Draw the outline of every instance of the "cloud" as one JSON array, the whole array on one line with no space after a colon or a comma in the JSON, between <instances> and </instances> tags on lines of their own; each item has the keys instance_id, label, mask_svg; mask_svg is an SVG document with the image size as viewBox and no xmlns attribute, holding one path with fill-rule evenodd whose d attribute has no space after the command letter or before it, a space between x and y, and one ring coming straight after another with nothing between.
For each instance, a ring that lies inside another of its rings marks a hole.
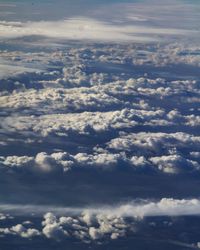
<instances>
[{"instance_id":1,"label":"cloud","mask_svg":"<svg viewBox=\"0 0 200 250\"><path fill-rule=\"evenodd\" d=\"M41 35L53 38L60 39L83 40L108 41L120 42L123 41L149 42L158 40L155 35L187 35L194 32L194 31L169 28L163 28L143 26L132 25L128 24L118 25L111 23L100 21L91 18L83 17L74 17L66 20L54 21L24 22L26 23L19 22L15 23L2 21L0 23L0 27L2 38L14 38L19 37L36 35L40 36Z\"/></svg>"},{"instance_id":2,"label":"cloud","mask_svg":"<svg viewBox=\"0 0 200 250\"><path fill-rule=\"evenodd\" d=\"M5 166L10 168L23 169L29 171L36 171L46 173L59 172L64 171L64 172L74 168L80 168L100 170L112 170L120 164L120 163L128 161L125 156L126 155L121 154L101 153L91 154L83 153L79 153L75 155L71 155L66 152L61 152L53 153L49 155L44 152L39 152L35 157L19 156L15 156L1 157L0 160L1 164Z\"/></svg>"},{"instance_id":3,"label":"cloud","mask_svg":"<svg viewBox=\"0 0 200 250\"><path fill-rule=\"evenodd\" d=\"M53 172L58 171L60 170L59 166L60 165L56 163L56 159L55 161L54 158L48 155L44 152L40 152L42 153L38 153L35 158L35 166L37 170L37 167L39 171L48 173L49 172Z\"/></svg>"},{"instance_id":4,"label":"cloud","mask_svg":"<svg viewBox=\"0 0 200 250\"><path fill-rule=\"evenodd\" d=\"M38 218L38 214L40 216L44 214L40 229L30 228L28 223L26 227L22 224L18 224L10 227L0 228L0 234L2 235L10 234L25 238L30 238L38 236L60 241L68 239L90 243L93 241L100 242L105 242L128 236L133 235L139 231L141 227L139 226L146 222L149 216L153 222L155 217L161 217L165 216L170 217L193 216L198 216L200 209L200 199L183 199L163 198L160 200L134 200L129 202L111 206L97 206L85 208L72 207L44 206L31 205L27 206L17 205L0 205L1 210L5 209L13 214L19 214L27 215L31 213ZM162 223L171 227L172 223L167 221L166 217ZM150 226L156 226L156 223L152 222Z\"/></svg>"},{"instance_id":5,"label":"cloud","mask_svg":"<svg viewBox=\"0 0 200 250\"><path fill-rule=\"evenodd\" d=\"M23 225L19 224L10 228L11 232L15 233L21 236L22 237L26 238L30 238L40 235L39 231L35 229L29 228L30 229L26 229Z\"/></svg>"},{"instance_id":6,"label":"cloud","mask_svg":"<svg viewBox=\"0 0 200 250\"><path fill-rule=\"evenodd\" d=\"M34 171L35 172L47 174L50 173L59 173L71 171L81 169L87 171L87 170L104 171L106 170L111 171L115 171L120 168L121 169L127 169L127 167L135 171L145 172L149 170L158 172L162 173L177 174L187 172L200 171L200 165L195 157L193 160L185 158L183 156L173 153L168 155L164 155L149 157L149 150L152 152L149 148L140 156L135 155L128 157L124 151L117 153L112 153L108 151L104 151L100 148L96 148L96 152L92 154L80 153L73 155L66 152L58 152L50 154L43 152L38 153L35 157L21 156L16 156L0 157L0 163L7 168L26 170L26 171L30 172ZM142 151L138 149L135 154ZM192 156L195 154L193 152Z\"/></svg>"},{"instance_id":7,"label":"cloud","mask_svg":"<svg viewBox=\"0 0 200 250\"><path fill-rule=\"evenodd\" d=\"M194 21L199 16L197 8L192 14L191 6L169 0L161 3L156 0L145 3L106 3L107 10L102 11L102 4L87 17L76 17L64 19L61 12L57 21L48 20L41 14L43 21L27 21L35 16L35 20L39 20L39 15L25 17L18 22L10 22L6 13L7 20L0 22L0 58L0 83L0 132L1 136L0 149L0 194L1 198L0 211L0 238L8 244L13 244L31 241L33 245L38 242L50 245L64 244L52 240L79 245L86 243L108 246L118 239L125 239L121 243L147 236L152 239L162 237L169 244L170 235L176 235L184 238L183 231L189 234L187 241L192 242L193 226L185 230L177 217L182 216L181 221L191 222L189 216L199 216L200 202L198 195L198 177L200 168L199 105L200 98L199 83L199 73L200 59L197 26ZM185 199L168 198L171 197L185 197ZM184 16L178 12L184 9ZM53 14L49 19L57 19ZM60 8L60 4L51 2Z\"/></svg>"},{"instance_id":8,"label":"cloud","mask_svg":"<svg viewBox=\"0 0 200 250\"><path fill-rule=\"evenodd\" d=\"M57 239L69 236L68 234L58 222L57 224L57 218L51 213L47 213L46 215L45 213L44 219L45 219L42 223L44 227L42 231L44 235L48 238L53 238Z\"/></svg>"},{"instance_id":9,"label":"cloud","mask_svg":"<svg viewBox=\"0 0 200 250\"><path fill-rule=\"evenodd\" d=\"M23 156L9 156L5 158L0 158L0 162L2 162L5 166L12 167L23 167L21 168L29 166L32 164L33 164L33 159L34 159L33 157Z\"/></svg>"},{"instance_id":10,"label":"cloud","mask_svg":"<svg viewBox=\"0 0 200 250\"><path fill-rule=\"evenodd\" d=\"M108 218L121 217L126 218L124 217L140 218L152 216L174 216L195 215L199 215L200 201L199 199L183 199L163 198L159 200L135 200L125 203L121 203L117 205L109 206L105 205L101 206L92 206L80 208L81 207L63 207L46 205L32 205L0 204L1 211L6 211L14 215L19 214L17 215L25 214L27 215L32 213L36 216L37 215L41 215L50 211L52 212L46 216L43 225L50 224L54 224L55 220L57 222L56 215L60 215L67 214L71 216L76 216L82 214L82 220L89 226L95 223L92 216L95 215L100 219L108 216ZM63 216L60 223L72 223L74 222L66 218L66 222Z\"/></svg>"},{"instance_id":11,"label":"cloud","mask_svg":"<svg viewBox=\"0 0 200 250\"><path fill-rule=\"evenodd\" d=\"M177 173L181 172L182 168L187 169L194 169L199 170L200 166L196 161L189 160L179 155L167 155L169 156L153 157L149 159L153 164L154 164L158 166L158 169L164 172L169 173Z\"/></svg>"},{"instance_id":12,"label":"cloud","mask_svg":"<svg viewBox=\"0 0 200 250\"><path fill-rule=\"evenodd\" d=\"M29 72L31 73L32 72L37 72L41 71L39 69L35 69L23 66L13 65L15 64L11 65L10 66L9 62L5 62L1 60L0 63L0 79L5 79L9 77L14 77L14 76Z\"/></svg>"},{"instance_id":13,"label":"cloud","mask_svg":"<svg viewBox=\"0 0 200 250\"><path fill-rule=\"evenodd\" d=\"M116 239L120 237L125 236L126 231L130 228L130 225L126 225L126 224L123 218L108 216L99 214L95 216L90 214L91 220L90 225L85 224L85 214L80 215L80 216L75 218L71 217L63 217L57 218L53 213L48 213L44 215L44 220L42 223L44 227L43 229L43 233L47 238L51 238L60 239L71 237L72 238L78 238L78 239L88 243L92 240L101 240L108 236L112 239Z\"/></svg>"},{"instance_id":14,"label":"cloud","mask_svg":"<svg viewBox=\"0 0 200 250\"><path fill-rule=\"evenodd\" d=\"M16 235L23 238L32 238L40 235L40 233L37 229L31 228L27 228L29 229L25 228L22 224L18 224L9 228L0 228L0 234L3 233L3 234L7 234Z\"/></svg>"},{"instance_id":15,"label":"cloud","mask_svg":"<svg viewBox=\"0 0 200 250\"><path fill-rule=\"evenodd\" d=\"M140 133L131 133L112 140L108 143L108 147L114 149L118 151L123 150L123 151L127 151L150 154L161 154L175 150L187 149L189 150L200 147L200 137L185 133L180 132L172 133L149 133L142 132Z\"/></svg>"},{"instance_id":16,"label":"cloud","mask_svg":"<svg viewBox=\"0 0 200 250\"><path fill-rule=\"evenodd\" d=\"M145 111L139 111L132 109L123 109L118 111L102 112L85 112L79 113L42 115L38 117L36 116L13 116L7 117L1 121L2 128L6 131L16 131L20 132L27 131L31 128L34 133L40 134L45 137L51 134L66 135L73 131L80 134L100 133L104 131L116 130L122 128L130 128L135 126L139 124L138 119L150 120L154 117L162 116L162 111L151 112Z\"/></svg>"},{"instance_id":17,"label":"cloud","mask_svg":"<svg viewBox=\"0 0 200 250\"><path fill-rule=\"evenodd\" d=\"M64 111L62 110L75 111L94 110L94 111L98 110L102 110L110 108L111 109L116 106L117 107L122 106L123 102L112 96L107 94L102 90L102 91L98 93L98 89L92 89L84 88L76 89L70 90L72 89L58 88L55 89L51 88L47 88L36 91L32 89L21 92L15 92L11 94L5 95L0 97L0 106L4 108L14 108L18 110L26 108L30 108L36 111L39 109L44 112L46 112L48 108L50 103L52 103L52 110Z\"/></svg>"}]
</instances>

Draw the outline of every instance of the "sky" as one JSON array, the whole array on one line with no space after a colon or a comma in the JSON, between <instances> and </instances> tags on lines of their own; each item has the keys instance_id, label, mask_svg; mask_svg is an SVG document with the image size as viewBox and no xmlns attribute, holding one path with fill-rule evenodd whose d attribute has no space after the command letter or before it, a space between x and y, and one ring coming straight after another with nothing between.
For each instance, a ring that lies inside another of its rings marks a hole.
<instances>
[{"instance_id":1,"label":"sky","mask_svg":"<svg viewBox=\"0 0 200 250\"><path fill-rule=\"evenodd\" d=\"M200 79L200 59L199 36L200 6L198 1L166 0L120 1L78 0L74 1L58 0L27 1L23 0L0 0L0 249L9 250L26 248L27 250L42 249L70 249L75 250L82 249L131 249L134 245L138 250L149 249L200 249L199 211L200 205L199 183L200 177Z\"/></svg>"}]
</instances>

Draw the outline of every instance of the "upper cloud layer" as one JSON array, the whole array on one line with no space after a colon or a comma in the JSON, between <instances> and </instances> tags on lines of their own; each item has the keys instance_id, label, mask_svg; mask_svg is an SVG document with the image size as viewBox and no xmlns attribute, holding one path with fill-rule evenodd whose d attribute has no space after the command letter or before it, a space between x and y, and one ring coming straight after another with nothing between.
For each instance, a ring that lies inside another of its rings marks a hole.
<instances>
[{"instance_id":1,"label":"upper cloud layer","mask_svg":"<svg viewBox=\"0 0 200 250\"><path fill-rule=\"evenodd\" d=\"M150 42L159 40L158 35L165 35L169 36L178 35L188 35L194 33L194 31L185 30L177 29L172 29L153 27L143 26L139 26L127 24L122 24L118 25L113 23L108 23L87 18L81 17L60 21L51 22L49 21L31 22L21 23L7 22L1 21L0 26L1 38L14 38L26 36L40 36L40 35L52 38L60 39L83 40L108 41L118 42L125 41L146 42Z\"/></svg>"}]
</instances>

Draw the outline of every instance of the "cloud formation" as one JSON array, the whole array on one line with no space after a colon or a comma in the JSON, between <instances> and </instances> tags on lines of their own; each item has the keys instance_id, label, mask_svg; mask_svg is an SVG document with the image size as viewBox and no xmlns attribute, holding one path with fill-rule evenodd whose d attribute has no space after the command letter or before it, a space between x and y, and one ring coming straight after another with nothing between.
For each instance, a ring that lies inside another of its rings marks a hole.
<instances>
[{"instance_id":1,"label":"cloud formation","mask_svg":"<svg viewBox=\"0 0 200 250\"><path fill-rule=\"evenodd\" d=\"M75 239L79 241L83 241L85 243L91 243L91 241L99 241L116 240L127 235L133 235L138 231L140 227L139 225L148 217L160 217L165 216L169 217L173 216L184 216L199 215L200 201L197 199L183 199L181 200L169 198L164 198L158 201L152 201L148 200L134 201L116 206L106 207L106 206L95 208L87 208L86 210L70 208L45 206L27 206L5 205L1 205L1 209L7 208L7 211L14 212L18 211L18 213L30 213L34 211L35 215L39 213L45 213L43 218L41 231L30 227L31 224L18 224L9 228L0 228L0 234L4 235L8 234L15 235L26 238L32 238L37 236L61 241L67 239ZM165 218L165 224L172 225L166 221ZM152 223L151 226L156 225ZM52 212L46 212L47 210Z\"/></svg>"},{"instance_id":2,"label":"cloud formation","mask_svg":"<svg viewBox=\"0 0 200 250\"><path fill-rule=\"evenodd\" d=\"M0 27L2 38L14 38L19 37L36 35L40 36L41 34L44 36L58 39L83 40L108 41L120 42L124 41L147 42L157 41L156 35L187 35L194 32L194 31L171 28L172 29L154 27L130 25L130 24L117 25L113 23L108 23L101 21L84 17L75 17L70 19L52 22L51 21L29 22L24 23L20 22L12 22L0 21Z\"/></svg>"},{"instance_id":3,"label":"cloud formation","mask_svg":"<svg viewBox=\"0 0 200 250\"><path fill-rule=\"evenodd\" d=\"M0 138L0 211L0 243L7 249L19 248L39 245L43 249L48 245L49 250L54 247L77 248L124 248L121 244L148 247L155 242L155 249L168 249L197 248L200 237L198 232L200 203L198 190L200 169L200 138L199 134L200 114L199 68L200 64L198 23L199 12L197 7L193 10L192 4L169 0L159 2L155 0L130 3L111 1L105 5L103 0L91 13L90 8L85 12L81 7L81 16L68 9L60 6L76 5L77 1L49 1L43 5L43 1L28 2L21 4L20 0L13 6L0 4L2 17L0 24ZM96 1L91 1L91 9L96 5ZM29 5L31 13L24 11ZM48 6L46 10L42 10L42 6ZM11 14L3 10L16 12ZM22 11L28 15L21 16ZM65 12L71 12L67 17Z\"/></svg>"},{"instance_id":4,"label":"cloud formation","mask_svg":"<svg viewBox=\"0 0 200 250\"><path fill-rule=\"evenodd\" d=\"M146 199L136 200L130 201L126 203L117 204L113 206L108 206L108 205L88 207L83 208L77 207L63 207L46 205L23 205L1 204L0 207L3 212L6 211L13 214L23 214L23 213L27 215L33 213L37 216L45 213L50 212L50 220L47 215L47 223L48 221L52 222L55 221L55 217L56 216L52 217L52 212L56 215L61 215L65 214L77 216L83 213L84 220L86 224L92 223L92 217L87 217L90 215L97 215L99 214L112 217L113 216L126 217L141 218L152 216L174 216L195 215L199 215L200 200L195 198L193 199L179 199L167 198L163 198L159 200L150 200ZM46 222L43 224L46 225Z\"/></svg>"}]
</instances>

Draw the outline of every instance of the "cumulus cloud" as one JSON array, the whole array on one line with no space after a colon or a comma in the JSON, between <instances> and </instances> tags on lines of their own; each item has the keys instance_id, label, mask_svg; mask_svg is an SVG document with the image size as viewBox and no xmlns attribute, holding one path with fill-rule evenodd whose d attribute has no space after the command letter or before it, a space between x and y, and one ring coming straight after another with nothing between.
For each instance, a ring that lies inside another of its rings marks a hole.
<instances>
[{"instance_id":1,"label":"cumulus cloud","mask_svg":"<svg viewBox=\"0 0 200 250\"><path fill-rule=\"evenodd\" d=\"M186 150L190 151L191 143L188 148L180 144L179 140L175 145L174 138L175 135L168 135L172 141L167 147L158 151L157 148L162 142L153 140L153 144L144 144L144 137L142 140L143 144L134 142L134 155L127 156L129 155L124 151L127 151L127 147L125 143L119 144L119 138L115 139L113 144L112 140L108 146L112 149L116 149L121 152L115 153L100 148L94 148L94 154L82 153L72 154L62 151L49 154L45 152L40 152L33 157L23 156L14 156L0 157L0 163L7 168L18 169L29 171L33 171L46 174L51 173L67 172L75 169L94 170L105 171L103 170L115 171L119 169L127 169L127 167L135 171L145 172L147 170L170 174L176 174L186 172L200 171L200 166L198 160L198 152L191 152L188 157L188 159L177 153L177 151ZM199 141L191 140L195 148L199 143ZM128 151L133 151L128 143ZM159 139L168 137L165 134L164 137L159 138ZM153 135L155 139L157 135ZM124 145L122 149L120 145ZM166 151L169 155L165 155ZM148 134L148 141L150 137Z\"/></svg>"},{"instance_id":2,"label":"cumulus cloud","mask_svg":"<svg viewBox=\"0 0 200 250\"><path fill-rule=\"evenodd\" d=\"M45 137L51 134L59 135L66 135L73 131L79 134L89 134L94 132L99 133L106 131L119 129L126 128L130 128L140 124L140 120L150 120L155 117L155 118L162 116L163 112L161 111L152 112L144 111L139 111L132 109L123 109L118 111L102 112L85 112L79 113L42 115L38 117L36 116L26 117L28 116L19 116L7 117L1 121L1 125L5 131L27 131L31 128L33 132L38 133ZM159 118L155 120L154 124L155 126L156 120L159 122Z\"/></svg>"},{"instance_id":3,"label":"cumulus cloud","mask_svg":"<svg viewBox=\"0 0 200 250\"><path fill-rule=\"evenodd\" d=\"M190 150L192 148L199 148L200 146L200 137L180 132L172 133L149 133L142 132L140 133L135 133L122 136L118 138L116 138L112 140L108 143L108 147L114 149L118 151L120 150L136 152L140 153L145 152L148 154L161 154L167 152L173 152L173 150L186 149Z\"/></svg>"},{"instance_id":4,"label":"cumulus cloud","mask_svg":"<svg viewBox=\"0 0 200 250\"><path fill-rule=\"evenodd\" d=\"M181 169L181 168L190 169L194 169L199 170L200 165L195 161L190 160L186 159L179 155L167 155L169 156L154 157L150 158L150 161L154 164L158 166L158 169L166 173L177 173L182 172Z\"/></svg>"},{"instance_id":5,"label":"cumulus cloud","mask_svg":"<svg viewBox=\"0 0 200 250\"><path fill-rule=\"evenodd\" d=\"M98 89L94 89L83 88L75 90L70 90L62 88L52 89L54 88L46 88L38 91L33 89L23 92L19 92L6 95L0 97L0 106L3 108L13 108L18 109L30 108L34 111L40 110L46 112L49 106L50 102L53 104L52 111L55 110L62 111L66 110L71 111L83 111L87 109L92 111L93 110L103 110L107 108L113 108L113 106L121 106L123 102L114 97L111 96L102 91L98 93Z\"/></svg>"},{"instance_id":6,"label":"cumulus cloud","mask_svg":"<svg viewBox=\"0 0 200 250\"><path fill-rule=\"evenodd\" d=\"M30 229L26 229L23 225L19 224L10 228L11 232L13 232L21 236L21 237L28 238L29 238L40 235L39 231L35 229L29 228Z\"/></svg>"},{"instance_id":7,"label":"cumulus cloud","mask_svg":"<svg viewBox=\"0 0 200 250\"><path fill-rule=\"evenodd\" d=\"M0 233L7 234L16 235L23 238L32 238L40 235L40 233L37 229L31 228L27 228L29 229L25 228L22 224L18 224L9 228L0 228Z\"/></svg>"},{"instance_id":8,"label":"cumulus cloud","mask_svg":"<svg viewBox=\"0 0 200 250\"><path fill-rule=\"evenodd\" d=\"M71 169L76 167L96 169L103 170L111 170L115 168L121 162L128 162L124 154L99 153L94 154L80 153L75 155L71 155L66 152L59 152L53 153L49 155L44 152L39 152L35 157L19 156L15 156L1 157L0 162L7 167L14 168L18 168L25 169L28 171L37 171L45 173L49 173L63 171L67 171Z\"/></svg>"},{"instance_id":9,"label":"cumulus cloud","mask_svg":"<svg viewBox=\"0 0 200 250\"><path fill-rule=\"evenodd\" d=\"M157 223L163 226L167 236L172 223L170 217L199 215L200 207L199 199L188 199L198 193L197 182L200 167L199 106L200 99L199 82L199 73L200 59L197 27L194 19L200 14L191 15L191 5L170 1L159 3L155 0L155 9L149 3L112 3L104 12L95 9L95 17L77 17L54 21L49 20L39 21L22 21L16 22L0 21L0 72L1 85L0 90L0 132L1 136L0 149L0 195L2 199L0 206L0 237L18 237L31 239L37 237L46 243L50 239L58 241L101 244L131 236L141 229L140 236L158 230ZM187 24L177 12L183 8ZM170 197L186 197L185 199L161 198ZM173 187L168 189L168 183L172 183ZM159 237L163 233L159 227ZM175 234L179 231L174 226ZM138 196L137 200L131 199ZM15 215L14 219L9 214Z\"/></svg>"},{"instance_id":10,"label":"cumulus cloud","mask_svg":"<svg viewBox=\"0 0 200 250\"><path fill-rule=\"evenodd\" d=\"M5 158L3 157L0 158L0 162L4 164L5 166L12 167L26 167L31 165L32 163L33 165L33 159L34 159L33 157L23 156L9 156Z\"/></svg>"},{"instance_id":11,"label":"cumulus cloud","mask_svg":"<svg viewBox=\"0 0 200 250\"><path fill-rule=\"evenodd\" d=\"M45 172L53 172L59 170L59 165L56 164L56 162L53 157L50 156L45 153L46 152L40 152L42 153L38 153L35 158L36 168L37 170L37 167L40 171Z\"/></svg>"},{"instance_id":12,"label":"cumulus cloud","mask_svg":"<svg viewBox=\"0 0 200 250\"><path fill-rule=\"evenodd\" d=\"M45 220L42 223L44 227L43 230L43 234L48 238L52 238L59 239L60 237L64 237L68 236L68 234L58 222L57 224L57 220L55 216L51 213L47 213L44 217Z\"/></svg>"},{"instance_id":13,"label":"cumulus cloud","mask_svg":"<svg viewBox=\"0 0 200 250\"><path fill-rule=\"evenodd\" d=\"M92 240L101 240L108 237L112 239L116 239L120 237L125 236L126 231L130 229L131 225L127 225L124 219L116 216L108 216L99 214L95 215L90 214L90 222L88 225L88 220L85 221L86 214L84 213L78 217L63 217L57 218L53 213L48 213L44 215L44 220L42 223L44 227L43 229L43 233L47 238L51 238L60 239L71 237L72 238L76 238L80 240L88 243Z\"/></svg>"},{"instance_id":14,"label":"cumulus cloud","mask_svg":"<svg viewBox=\"0 0 200 250\"><path fill-rule=\"evenodd\" d=\"M97 168L107 169L111 169L116 166L117 166L120 161L122 162L123 160L126 161L126 159L123 155L117 154L102 153L94 155L89 155L84 153L80 153L76 155L75 154L74 158L77 163L81 166L92 166Z\"/></svg>"}]
</instances>

